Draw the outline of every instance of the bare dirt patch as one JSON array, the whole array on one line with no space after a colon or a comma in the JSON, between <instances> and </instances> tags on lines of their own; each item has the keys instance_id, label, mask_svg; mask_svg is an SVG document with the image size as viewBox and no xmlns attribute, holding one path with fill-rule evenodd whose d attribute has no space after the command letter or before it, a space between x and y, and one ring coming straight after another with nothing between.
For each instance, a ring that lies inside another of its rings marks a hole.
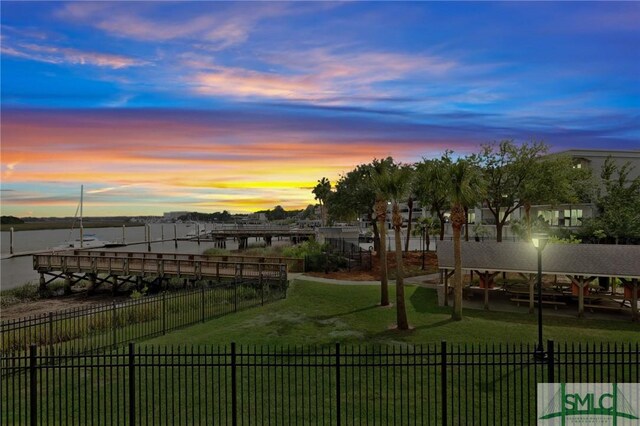
<instances>
[{"instance_id":1,"label":"bare dirt patch","mask_svg":"<svg viewBox=\"0 0 640 426\"><path fill-rule=\"evenodd\" d=\"M129 296L121 296L113 297L109 294L98 294L91 296L85 294L74 294L66 296L61 296L19 303L7 307L3 307L0 313L0 319L5 320L23 318L28 316L45 315L49 313L63 310L83 308L100 305L127 300Z\"/></svg>"},{"instance_id":2,"label":"bare dirt patch","mask_svg":"<svg viewBox=\"0 0 640 426\"><path fill-rule=\"evenodd\" d=\"M422 269L422 252L410 252L403 254L403 261L405 277L411 276L424 275L437 272L438 268L437 256L434 252L425 253L425 270ZM306 275L339 280L362 281L375 281L380 280L380 263L376 255L372 260L372 271L357 269L352 269L352 271L339 271L326 273L322 272L310 272ZM389 252L387 258L387 266L389 278L394 279L395 277L396 260L394 252Z\"/></svg>"}]
</instances>

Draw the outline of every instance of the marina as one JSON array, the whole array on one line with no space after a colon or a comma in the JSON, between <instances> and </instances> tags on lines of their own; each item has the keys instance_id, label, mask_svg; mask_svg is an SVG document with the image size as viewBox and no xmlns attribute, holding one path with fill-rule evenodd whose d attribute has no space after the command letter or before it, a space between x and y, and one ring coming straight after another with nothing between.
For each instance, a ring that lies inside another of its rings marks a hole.
<instances>
[{"instance_id":1,"label":"marina","mask_svg":"<svg viewBox=\"0 0 640 426\"><path fill-rule=\"evenodd\" d=\"M239 249L239 241L232 236L233 230L226 231L225 240L220 240L220 235L212 236L213 224L200 224L207 233L200 238L187 236L196 226L189 223L168 224L164 223L153 223L146 226L99 228L86 228L87 233L94 234L101 240L119 243L116 247L108 247L111 252L166 253L201 255L206 249L223 247L230 251ZM60 229L49 230L23 231L14 233L14 253L10 254L10 232L2 232L0 280L1 289L6 290L18 287L30 282L38 283L40 277L34 269L31 255L55 254L60 251L60 242L68 238L69 231ZM255 229L251 234L242 234L245 247L251 244L264 245L264 234ZM288 244L289 239L283 236L284 229L280 231L274 244ZM91 250L104 250L104 248L95 248ZM236 237L241 234L236 230Z\"/></svg>"}]
</instances>

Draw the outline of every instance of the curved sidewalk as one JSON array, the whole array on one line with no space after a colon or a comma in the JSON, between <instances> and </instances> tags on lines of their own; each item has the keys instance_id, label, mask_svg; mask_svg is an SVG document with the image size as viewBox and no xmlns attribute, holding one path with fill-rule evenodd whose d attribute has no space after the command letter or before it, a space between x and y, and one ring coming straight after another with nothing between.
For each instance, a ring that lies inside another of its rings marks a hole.
<instances>
[{"instance_id":1,"label":"curved sidewalk","mask_svg":"<svg viewBox=\"0 0 640 426\"><path fill-rule=\"evenodd\" d=\"M339 279L326 278L306 275L303 273L289 273L289 279L291 280L295 279L303 281L310 281L340 285L380 285L380 280L358 281ZM439 273L432 274L404 278L405 284L416 285L426 287L435 287L440 277ZM389 280L389 284L395 284L395 280Z\"/></svg>"}]
</instances>

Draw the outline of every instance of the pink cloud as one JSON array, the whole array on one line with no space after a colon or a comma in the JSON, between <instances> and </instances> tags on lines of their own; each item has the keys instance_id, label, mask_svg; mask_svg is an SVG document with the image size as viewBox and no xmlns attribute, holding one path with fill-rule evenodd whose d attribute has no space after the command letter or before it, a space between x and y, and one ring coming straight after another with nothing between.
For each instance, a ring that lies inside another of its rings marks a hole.
<instances>
[{"instance_id":1,"label":"pink cloud","mask_svg":"<svg viewBox=\"0 0 640 426\"><path fill-rule=\"evenodd\" d=\"M196 91L201 94L224 95L239 97L250 97L254 96L276 98L309 98L328 95L327 88L311 77L297 76L286 76L242 69L220 68L219 72L198 73L195 78L196 84Z\"/></svg>"},{"instance_id":2,"label":"pink cloud","mask_svg":"<svg viewBox=\"0 0 640 426\"><path fill-rule=\"evenodd\" d=\"M227 67L217 64L208 57L204 57L193 53L185 55L183 65L196 71L190 80L195 81L194 90L198 93L206 95L227 96L244 98L257 97L278 99L303 100L326 104L336 104L336 97L363 96L393 96L394 92L388 88L373 87L380 83L404 79L409 76L420 78L443 76L458 66L456 61L428 55L412 55L386 52L336 53L326 49L314 49L303 52L291 51L275 54L266 54L260 57L268 66L279 68L279 72L269 72L233 67Z\"/></svg>"}]
</instances>

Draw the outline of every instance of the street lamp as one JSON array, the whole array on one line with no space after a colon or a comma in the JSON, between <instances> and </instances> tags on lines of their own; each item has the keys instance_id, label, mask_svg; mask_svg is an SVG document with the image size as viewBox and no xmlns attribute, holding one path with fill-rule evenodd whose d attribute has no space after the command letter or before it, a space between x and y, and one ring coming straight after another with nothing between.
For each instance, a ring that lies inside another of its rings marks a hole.
<instances>
[{"instance_id":1,"label":"street lamp","mask_svg":"<svg viewBox=\"0 0 640 426\"><path fill-rule=\"evenodd\" d=\"M537 251L537 264L538 268L537 283L538 315L538 343L534 355L537 360L545 360L547 355L544 350L542 332L542 253L548 242L548 236L545 234L535 234L532 238L532 242Z\"/></svg>"}]
</instances>

